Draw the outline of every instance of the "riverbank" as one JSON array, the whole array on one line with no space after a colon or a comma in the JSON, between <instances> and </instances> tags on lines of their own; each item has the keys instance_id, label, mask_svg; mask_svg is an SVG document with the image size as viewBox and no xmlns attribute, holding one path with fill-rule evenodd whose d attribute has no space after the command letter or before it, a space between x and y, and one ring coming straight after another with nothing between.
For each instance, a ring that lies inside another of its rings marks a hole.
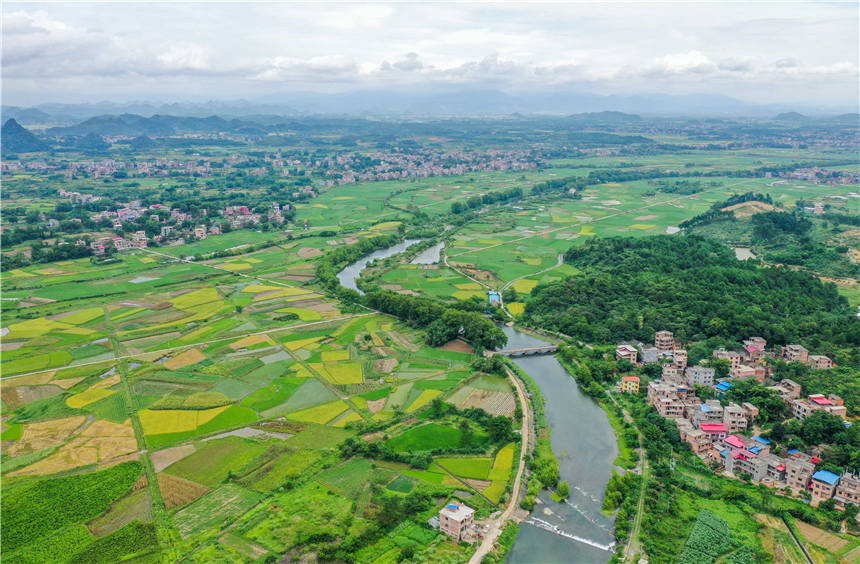
<instances>
[{"instance_id":1,"label":"riverbank","mask_svg":"<svg viewBox=\"0 0 860 564\"><path fill-rule=\"evenodd\" d=\"M614 433L602 409L583 393L569 373L553 355L510 358L531 394L537 433L529 483L522 507L533 510L522 523L508 560L510 564L530 564L568 562L606 563L615 549L612 518L601 513L603 493L612 474L612 462L618 455ZM547 341L513 327L504 327L510 347L539 346ZM570 497L563 501L553 501L551 490L543 488L548 482L553 489L560 480L570 483ZM544 427L537 425L543 407ZM542 459L546 462L542 467L535 463Z\"/></svg>"}]
</instances>

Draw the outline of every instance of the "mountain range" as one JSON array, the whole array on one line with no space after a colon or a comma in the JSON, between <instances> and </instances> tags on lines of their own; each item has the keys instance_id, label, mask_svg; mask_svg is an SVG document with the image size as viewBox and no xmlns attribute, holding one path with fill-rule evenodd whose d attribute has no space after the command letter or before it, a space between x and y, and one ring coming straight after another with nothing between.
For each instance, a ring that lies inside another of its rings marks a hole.
<instances>
[{"instance_id":1,"label":"mountain range","mask_svg":"<svg viewBox=\"0 0 860 564\"><path fill-rule=\"evenodd\" d=\"M214 114L226 119L247 116L293 117L315 115L359 116L383 118L405 117L476 116L495 116L515 114L534 115L564 115L589 112L616 111L641 114L645 116L732 117L742 116L761 117L801 110L810 114L822 114L821 109L754 104L726 96L702 94L677 95L655 94L604 95L570 90L509 92L484 89L450 89L430 91L367 90L338 93L295 92L271 93L252 100L162 103L146 101L121 103L105 102L78 104L42 104L35 107L6 106L2 107L3 119L14 118L21 123L36 125L69 125L96 116L129 114L148 115L179 115L193 117L206 117Z\"/></svg>"}]
</instances>

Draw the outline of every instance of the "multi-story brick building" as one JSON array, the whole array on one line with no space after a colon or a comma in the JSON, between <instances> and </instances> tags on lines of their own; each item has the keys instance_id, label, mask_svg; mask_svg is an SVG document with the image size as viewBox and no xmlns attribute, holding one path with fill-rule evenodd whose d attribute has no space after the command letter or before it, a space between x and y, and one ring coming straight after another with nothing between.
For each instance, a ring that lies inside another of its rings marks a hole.
<instances>
[{"instance_id":1,"label":"multi-story brick building","mask_svg":"<svg viewBox=\"0 0 860 564\"><path fill-rule=\"evenodd\" d=\"M846 472L840 478L834 496L838 503L844 504L848 503L852 503L856 505L860 505L860 475Z\"/></svg>"},{"instance_id":2,"label":"multi-story brick building","mask_svg":"<svg viewBox=\"0 0 860 564\"><path fill-rule=\"evenodd\" d=\"M699 365L686 368L685 373L688 382L692 385L713 386L713 383L716 369Z\"/></svg>"},{"instance_id":3,"label":"multi-story brick building","mask_svg":"<svg viewBox=\"0 0 860 564\"><path fill-rule=\"evenodd\" d=\"M782 348L781 355L786 362L797 362L806 363L808 359L808 350L801 345L795 344L789 345Z\"/></svg>"},{"instance_id":4,"label":"multi-story brick building","mask_svg":"<svg viewBox=\"0 0 860 564\"><path fill-rule=\"evenodd\" d=\"M460 503L451 503L441 509L439 515L439 525L441 531L456 541L472 542L474 535L474 509Z\"/></svg>"},{"instance_id":5,"label":"multi-story brick building","mask_svg":"<svg viewBox=\"0 0 860 564\"><path fill-rule=\"evenodd\" d=\"M828 369L833 367L833 362L829 357L822 355L811 355L807 358L812 369Z\"/></svg>"},{"instance_id":6,"label":"multi-story brick building","mask_svg":"<svg viewBox=\"0 0 860 564\"><path fill-rule=\"evenodd\" d=\"M622 344L617 346L616 351L616 358L619 360L625 360L633 364L637 364L638 353L637 349L633 345Z\"/></svg>"},{"instance_id":7,"label":"multi-story brick building","mask_svg":"<svg viewBox=\"0 0 860 564\"><path fill-rule=\"evenodd\" d=\"M813 474L810 482L811 504L816 505L822 501L829 499L834 496L839 480L839 476L831 472L824 470L819 470Z\"/></svg>"},{"instance_id":8,"label":"multi-story brick building","mask_svg":"<svg viewBox=\"0 0 860 564\"><path fill-rule=\"evenodd\" d=\"M786 480L787 486L794 490L799 491L801 490L806 491L810 480L815 470L815 465L807 460L788 458L785 463L786 467Z\"/></svg>"},{"instance_id":9,"label":"multi-story brick building","mask_svg":"<svg viewBox=\"0 0 860 564\"><path fill-rule=\"evenodd\" d=\"M663 330L655 332L655 347L661 352L670 352L674 350L675 344L674 336L672 332Z\"/></svg>"},{"instance_id":10,"label":"multi-story brick building","mask_svg":"<svg viewBox=\"0 0 860 564\"><path fill-rule=\"evenodd\" d=\"M639 393L640 381L639 377L635 376L624 376L622 378L620 388L622 392L627 393Z\"/></svg>"}]
</instances>

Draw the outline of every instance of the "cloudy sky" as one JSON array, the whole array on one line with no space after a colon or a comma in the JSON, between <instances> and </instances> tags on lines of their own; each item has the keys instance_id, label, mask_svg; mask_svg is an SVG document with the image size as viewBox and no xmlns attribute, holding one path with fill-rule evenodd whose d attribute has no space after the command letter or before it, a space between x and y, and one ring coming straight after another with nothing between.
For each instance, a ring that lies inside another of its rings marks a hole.
<instances>
[{"instance_id":1,"label":"cloudy sky","mask_svg":"<svg viewBox=\"0 0 860 564\"><path fill-rule=\"evenodd\" d=\"M27 106L45 102L121 101L138 100L185 101L256 99L293 91L338 92L371 89L493 88L508 91L576 90L603 94L674 93L722 94L757 103L791 103L849 108L858 104L858 3L556 3L552 4L452 3L437 4L277 3L31 3L3 2L2 103Z\"/></svg>"}]
</instances>

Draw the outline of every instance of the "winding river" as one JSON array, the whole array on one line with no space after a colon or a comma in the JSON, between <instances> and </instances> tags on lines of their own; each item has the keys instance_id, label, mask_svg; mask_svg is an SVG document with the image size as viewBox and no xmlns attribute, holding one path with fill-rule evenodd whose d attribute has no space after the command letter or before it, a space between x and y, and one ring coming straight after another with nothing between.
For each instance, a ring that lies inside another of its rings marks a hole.
<instances>
[{"instance_id":1,"label":"winding river","mask_svg":"<svg viewBox=\"0 0 860 564\"><path fill-rule=\"evenodd\" d=\"M546 400L545 409L549 426L553 451L560 458L560 480L567 480L572 488L570 498L563 503L554 502L547 491L541 493L540 502L527 520L522 523L514 545L506 562L513 564L606 563L609 559L613 548L612 519L603 515L600 511L604 489L611 475L612 462L619 455L614 433L603 410L579 390L574 380L553 356L535 356L513 359L517 364L531 376L540 388ZM348 266L337 274L342 286L357 290L356 281L363 269L372 261L401 253L421 239L408 239L396 245L376 252ZM536 346L546 342L510 327L503 327L508 339L507 348ZM441 244L426 250L420 257L424 260L437 260Z\"/></svg>"},{"instance_id":2,"label":"winding river","mask_svg":"<svg viewBox=\"0 0 860 564\"><path fill-rule=\"evenodd\" d=\"M521 524L518 536L507 560L510 564L567 563L606 563L609 559L613 548L612 519L599 512L605 487L611 475L612 464L618 453L615 435L602 408L580 391L574 380L553 356L534 356L513 359L517 365L529 374L539 386L546 401L545 410L551 431L552 449L560 461L560 479L569 481L572 496L564 503L553 502L547 491L541 493L540 500L529 518ZM510 327L505 327L509 348L536 346L546 342Z\"/></svg>"},{"instance_id":3,"label":"winding river","mask_svg":"<svg viewBox=\"0 0 860 564\"><path fill-rule=\"evenodd\" d=\"M336 275L340 283L344 288L354 289L363 295L364 293L356 286L356 281L360 276L362 270L369 264L375 260L379 259L383 259L403 252L411 246L423 240L421 239L406 239L401 242L391 247L384 249L378 250L367 256L347 266Z\"/></svg>"}]
</instances>

